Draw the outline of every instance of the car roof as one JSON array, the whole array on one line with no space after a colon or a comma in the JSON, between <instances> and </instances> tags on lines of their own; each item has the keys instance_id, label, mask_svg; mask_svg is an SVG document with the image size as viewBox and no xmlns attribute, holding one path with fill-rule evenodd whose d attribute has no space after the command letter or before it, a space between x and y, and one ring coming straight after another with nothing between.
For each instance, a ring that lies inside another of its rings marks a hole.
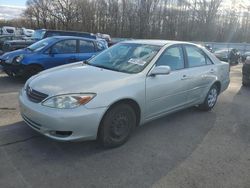
<instances>
[{"instance_id":1,"label":"car roof","mask_svg":"<svg viewBox=\"0 0 250 188\"><path fill-rule=\"evenodd\" d=\"M96 39L91 39L86 37L72 36L53 36L51 37L47 37L49 38L60 39L58 40L63 39L82 39L92 41L96 41Z\"/></svg>"},{"instance_id":2,"label":"car roof","mask_svg":"<svg viewBox=\"0 0 250 188\"><path fill-rule=\"evenodd\" d=\"M141 39L143 40L130 40L120 42L122 43L127 43L142 44L151 45L164 46L168 44L168 45L179 44L190 44L198 46L196 44L182 41L166 40L156 40L150 39L152 40Z\"/></svg>"}]
</instances>

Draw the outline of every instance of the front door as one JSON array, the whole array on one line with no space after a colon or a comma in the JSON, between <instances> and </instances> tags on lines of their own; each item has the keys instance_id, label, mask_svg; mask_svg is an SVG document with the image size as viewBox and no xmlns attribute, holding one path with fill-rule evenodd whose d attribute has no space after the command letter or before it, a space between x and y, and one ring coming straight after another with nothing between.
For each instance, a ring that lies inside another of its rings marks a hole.
<instances>
[{"instance_id":1,"label":"front door","mask_svg":"<svg viewBox=\"0 0 250 188\"><path fill-rule=\"evenodd\" d=\"M49 68L57 66L71 63L76 62L78 61L77 44L76 40L74 39L68 39L70 40L65 40L57 42L54 46L53 45L50 52L48 55L48 60L46 64L47 65L46 68Z\"/></svg>"},{"instance_id":2,"label":"front door","mask_svg":"<svg viewBox=\"0 0 250 188\"><path fill-rule=\"evenodd\" d=\"M166 49L156 62L155 66L163 66L165 65L170 67L171 71L169 75L164 75L148 76L146 79L146 102L147 110L146 119L150 119L165 113L173 110L178 109L187 104L188 90L189 80L187 76L188 75L188 71L185 67L184 59L183 50L181 46L177 45L177 46L170 47Z\"/></svg>"}]
</instances>

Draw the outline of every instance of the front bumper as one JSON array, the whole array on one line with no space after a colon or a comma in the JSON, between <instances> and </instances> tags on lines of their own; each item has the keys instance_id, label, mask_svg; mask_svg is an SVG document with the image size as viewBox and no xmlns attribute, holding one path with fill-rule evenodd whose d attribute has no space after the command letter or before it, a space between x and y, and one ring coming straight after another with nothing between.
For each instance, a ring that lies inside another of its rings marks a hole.
<instances>
[{"instance_id":1,"label":"front bumper","mask_svg":"<svg viewBox=\"0 0 250 188\"><path fill-rule=\"evenodd\" d=\"M25 122L32 128L38 132L46 136L56 140L63 141L93 140L97 139L98 128L102 118L107 109L105 106L104 108L88 109L84 106L79 107L74 109L55 109L43 106L39 103L34 103L30 101L27 97L24 89L23 88L19 95L20 111L22 116Z\"/></svg>"},{"instance_id":2,"label":"front bumper","mask_svg":"<svg viewBox=\"0 0 250 188\"><path fill-rule=\"evenodd\" d=\"M23 74L25 67L26 66L21 64L17 65L6 63L5 62L5 61L0 59L0 66L1 66L3 71L9 75L16 76L21 76Z\"/></svg>"}]
</instances>

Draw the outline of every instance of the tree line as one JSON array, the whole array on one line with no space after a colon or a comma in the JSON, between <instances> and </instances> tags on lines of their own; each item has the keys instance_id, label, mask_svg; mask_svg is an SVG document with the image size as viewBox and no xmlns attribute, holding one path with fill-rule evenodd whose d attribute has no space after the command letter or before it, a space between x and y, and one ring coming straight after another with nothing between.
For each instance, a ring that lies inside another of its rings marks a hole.
<instances>
[{"instance_id":1,"label":"tree line","mask_svg":"<svg viewBox=\"0 0 250 188\"><path fill-rule=\"evenodd\" d=\"M40 28L83 31L97 33L97 32L110 34L113 37L138 38L166 39L192 41L206 41L229 42L250 42L250 8L243 5L236 0L232 0L230 7L224 5L223 0L28 0L26 9L20 19L16 20L11 20L13 24L20 25L35 29Z\"/></svg>"}]
</instances>

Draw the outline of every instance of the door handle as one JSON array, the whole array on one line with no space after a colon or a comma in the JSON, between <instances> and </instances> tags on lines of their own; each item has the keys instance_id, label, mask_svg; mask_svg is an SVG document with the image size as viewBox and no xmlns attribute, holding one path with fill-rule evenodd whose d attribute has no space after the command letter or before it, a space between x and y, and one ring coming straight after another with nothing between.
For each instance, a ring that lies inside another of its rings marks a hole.
<instances>
[{"instance_id":1,"label":"door handle","mask_svg":"<svg viewBox=\"0 0 250 188\"><path fill-rule=\"evenodd\" d=\"M212 69L211 68L210 73L215 73L215 71L216 70Z\"/></svg>"},{"instance_id":2,"label":"door handle","mask_svg":"<svg viewBox=\"0 0 250 188\"><path fill-rule=\"evenodd\" d=\"M181 79L181 80L185 80L190 79L190 77L186 75L183 75Z\"/></svg>"}]
</instances>

